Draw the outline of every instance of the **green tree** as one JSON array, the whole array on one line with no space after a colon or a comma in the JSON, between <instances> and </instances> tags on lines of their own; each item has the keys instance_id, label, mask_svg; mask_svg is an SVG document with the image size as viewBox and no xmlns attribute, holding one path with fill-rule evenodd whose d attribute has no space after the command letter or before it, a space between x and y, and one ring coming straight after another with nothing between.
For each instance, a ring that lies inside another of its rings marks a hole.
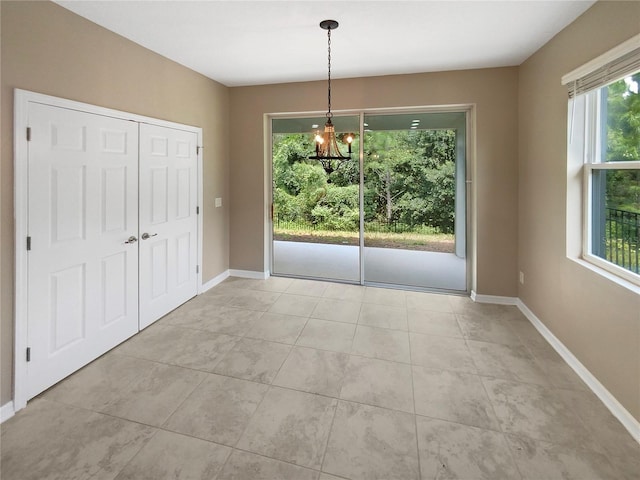
<instances>
[{"instance_id":1,"label":"green tree","mask_svg":"<svg viewBox=\"0 0 640 480\"><path fill-rule=\"evenodd\" d=\"M640 71L636 74L611 84L603 91L606 96L607 126L607 144L606 161L640 161L640 95L638 91L640 84ZM613 170L606 173L606 203L607 207L636 212L640 212L640 175L637 170Z\"/></svg>"},{"instance_id":2,"label":"green tree","mask_svg":"<svg viewBox=\"0 0 640 480\"><path fill-rule=\"evenodd\" d=\"M435 227L444 233L452 233L454 228L455 202L455 130L422 130L412 131L371 132L364 141L367 148L365 166L365 219L389 222L398 221L408 225L426 225Z\"/></svg>"},{"instance_id":3,"label":"green tree","mask_svg":"<svg viewBox=\"0 0 640 480\"><path fill-rule=\"evenodd\" d=\"M328 229L357 228L358 208L358 185L359 177L357 160L341 162L329 175L318 161L308 159L314 145L309 134L276 134L273 138L273 192L274 212L280 219L318 225L321 224Z\"/></svg>"}]
</instances>

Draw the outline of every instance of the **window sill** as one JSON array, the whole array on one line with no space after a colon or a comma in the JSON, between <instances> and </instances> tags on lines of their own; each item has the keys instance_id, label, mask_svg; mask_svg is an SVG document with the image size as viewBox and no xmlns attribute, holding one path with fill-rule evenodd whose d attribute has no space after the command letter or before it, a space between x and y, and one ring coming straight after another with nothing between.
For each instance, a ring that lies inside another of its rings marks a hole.
<instances>
[{"instance_id":1,"label":"window sill","mask_svg":"<svg viewBox=\"0 0 640 480\"><path fill-rule=\"evenodd\" d=\"M640 296L640 286L633 283L590 262L581 258L566 257L570 260L585 268L598 275L599 275L621 287L626 289Z\"/></svg>"}]
</instances>

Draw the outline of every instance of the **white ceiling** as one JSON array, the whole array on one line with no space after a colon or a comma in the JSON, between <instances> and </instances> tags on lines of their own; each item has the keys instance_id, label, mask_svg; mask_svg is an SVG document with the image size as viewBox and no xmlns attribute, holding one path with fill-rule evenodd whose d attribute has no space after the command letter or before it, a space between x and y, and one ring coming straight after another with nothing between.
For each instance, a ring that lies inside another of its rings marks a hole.
<instances>
[{"instance_id":1,"label":"white ceiling","mask_svg":"<svg viewBox=\"0 0 640 480\"><path fill-rule=\"evenodd\" d=\"M518 65L592 5L595 0L507 1L438 1L424 0L402 1L340 0L309 1L305 0L274 1L214 0L203 1L177 0L118 1L114 0L86 1L56 0L58 4L104 27L227 86L252 85L326 79L327 73L327 33L318 26L323 19L335 19L341 24L332 34L332 78L342 78Z\"/></svg>"}]
</instances>

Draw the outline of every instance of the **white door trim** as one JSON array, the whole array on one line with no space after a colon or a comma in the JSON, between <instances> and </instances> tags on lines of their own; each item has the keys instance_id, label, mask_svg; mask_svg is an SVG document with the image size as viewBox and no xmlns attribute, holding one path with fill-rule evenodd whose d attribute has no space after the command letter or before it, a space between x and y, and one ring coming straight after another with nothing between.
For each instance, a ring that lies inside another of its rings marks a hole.
<instances>
[{"instance_id":1,"label":"white door trim","mask_svg":"<svg viewBox=\"0 0 640 480\"><path fill-rule=\"evenodd\" d=\"M28 143L27 139L28 109L30 103L37 103L140 123L144 123L197 133L198 157L198 205L202 210L203 202L203 177L202 173L203 155L203 141L202 128L172 122L42 94L19 89L15 89L14 94L14 209L15 231L15 265L14 348L13 407L16 412L27 405L27 369L26 350L28 346L27 327L28 284L27 271L28 257L26 247L26 239L29 234L28 229ZM202 293L202 246L203 214L198 215L198 245L197 250L199 270L197 280L197 292Z\"/></svg>"}]
</instances>

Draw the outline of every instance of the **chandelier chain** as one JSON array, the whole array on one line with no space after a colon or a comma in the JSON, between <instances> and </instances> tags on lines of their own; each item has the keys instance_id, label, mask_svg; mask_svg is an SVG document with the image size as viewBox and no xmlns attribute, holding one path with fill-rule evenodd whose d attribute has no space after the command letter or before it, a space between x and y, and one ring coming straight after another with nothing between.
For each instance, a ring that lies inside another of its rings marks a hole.
<instances>
[{"instance_id":1,"label":"chandelier chain","mask_svg":"<svg viewBox=\"0 0 640 480\"><path fill-rule=\"evenodd\" d=\"M330 119L333 115L331 111L331 28L328 28L327 32L328 38L328 111L326 117Z\"/></svg>"}]
</instances>

